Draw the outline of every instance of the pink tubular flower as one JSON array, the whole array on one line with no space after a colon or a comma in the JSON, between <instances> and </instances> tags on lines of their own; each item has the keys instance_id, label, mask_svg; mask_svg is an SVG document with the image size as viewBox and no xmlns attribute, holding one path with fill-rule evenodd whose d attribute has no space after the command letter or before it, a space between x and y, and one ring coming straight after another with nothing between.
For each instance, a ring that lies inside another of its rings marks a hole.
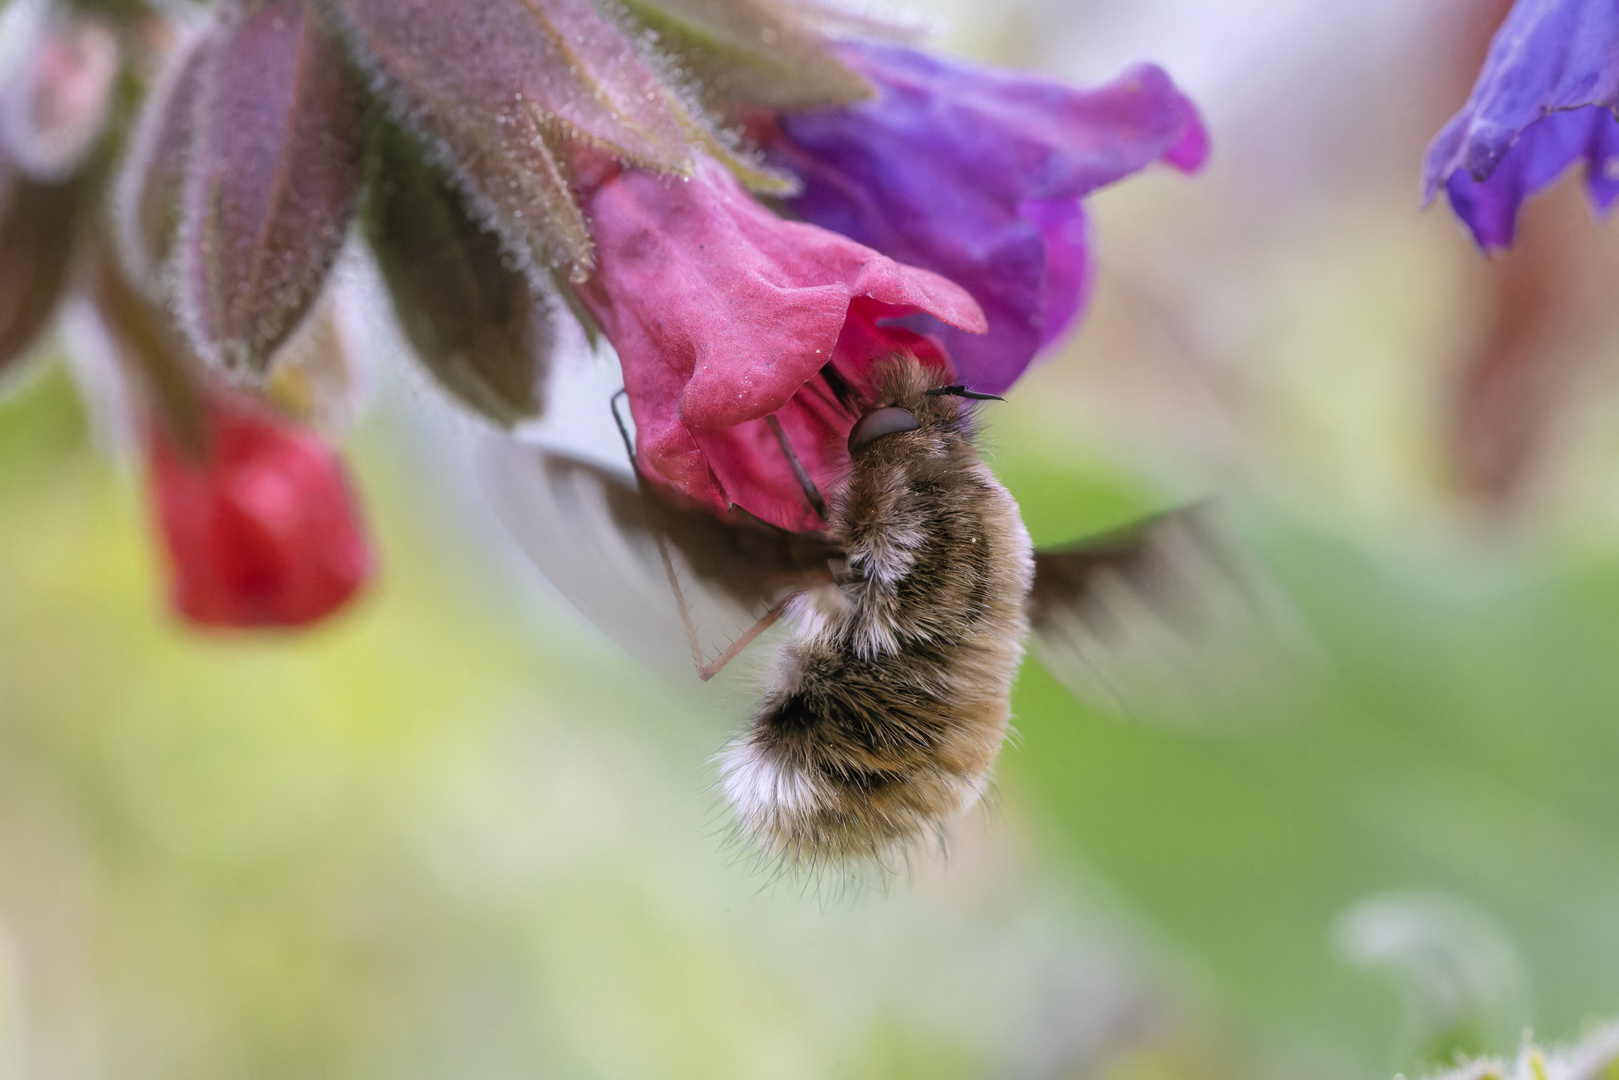
<instances>
[{"instance_id":1,"label":"pink tubular flower","mask_svg":"<svg viewBox=\"0 0 1619 1080\"><path fill-rule=\"evenodd\" d=\"M579 295L618 351L636 427L639 466L648 479L721 513L734 505L774 525L800 532L822 527L768 418L774 416L794 453L821 491L831 490L847 464L846 439L858 415L844 398L864 396L871 362L903 349L944 368L950 361L936 342L890 322L922 312L967 333L987 328L980 308L964 290L934 273L903 265L829 230L778 218L753 199L718 163L700 158L691 180L670 179L634 169L615 171L583 192L599 267Z\"/></svg>"},{"instance_id":2,"label":"pink tubular flower","mask_svg":"<svg viewBox=\"0 0 1619 1080\"><path fill-rule=\"evenodd\" d=\"M371 560L339 456L316 436L280 422L240 393L219 393L209 403L207 450L200 460L177 445L161 424L153 422L149 438L150 472L156 519L169 556L175 610L182 618L199 625L230 628L258 626L298 627L316 622L347 603L370 573Z\"/></svg>"}]
</instances>

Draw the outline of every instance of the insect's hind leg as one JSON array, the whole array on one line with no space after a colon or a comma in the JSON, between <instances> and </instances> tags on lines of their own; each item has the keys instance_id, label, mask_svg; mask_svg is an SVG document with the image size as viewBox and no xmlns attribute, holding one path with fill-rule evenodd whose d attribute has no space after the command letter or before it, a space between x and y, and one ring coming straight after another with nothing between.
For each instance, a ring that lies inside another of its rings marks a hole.
<instances>
[{"instance_id":1,"label":"insect's hind leg","mask_svg":"<svg viewBox=\"0 0 1619 1080\"><path fill-rule=\"evenodd\" d=\"M713 661L704 661L702 645L676 571L667 540L661 531L654 530L654 536L667 581L676 601L698 676L705 682L713 678L762 633L779 620L786 606L786 600L779 602L731 644ZM627 391L622 387L610 398L610 407L643 499L652 500L658 498L649 488L638 466L633 440L619 410L619 401L627 397ZM776 430L789 454L795 469L808 491L815 491L813 483L789 448L778 424Z\"/></svg>"}]
</instances>

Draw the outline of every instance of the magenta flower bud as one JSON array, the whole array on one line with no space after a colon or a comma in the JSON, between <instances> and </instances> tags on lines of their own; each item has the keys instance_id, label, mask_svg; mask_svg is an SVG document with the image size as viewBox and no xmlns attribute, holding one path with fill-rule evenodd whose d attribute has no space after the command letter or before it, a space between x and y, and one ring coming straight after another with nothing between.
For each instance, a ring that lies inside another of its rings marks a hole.
<instances>
[{"instance_id":1,"label":"magenta flower bud","mask_svg":"<svg viewBox=\"0 0 1619 1080\"><path fill-rule=\"evenodd\" d=\"M1091 273L1082 197L1160 160L1185 173L1200 169L1208 153L1207 137L1195 110L1160 68L1140 64L1094 90L1079 90L1046 78L975 66L902 47L849 42L840 55L879 89L877 99L839 109L785 115L767 145L773 160L804 180L804 193L789 204L794 213L901 261L942 274L971 292L988 318L989 332L979 337L923 319L916 324L946 344L960 379L974 389L997 394L1011 385L1036 354L1068 330L1085 304Z\"/></svg>"},{"instance_id":2,"label":"magenta flower bud","mask_svg":"<svg viewBox=\"0 0 1619 1080\"><path fill-rule=\"evenodd\" d=\"M641 473L665 489L723 514L733 504L766 521L797 532L823 528L767 418L774 417L812 480L829 491L848 468L847 436L859 415L839 397L866 393L871 362L903 349L945 369L950 362L937 342L890 322L923 313L966 334L984 330L982 313L967 292L939 275L900 264L827 229L779 218L760 205L717 163L701 157L691 180L669 179L635 169L611 170L582 196L594 226L598 270L578 293L619 354L636 428Z\"/></svg>"},{"instance_id":3,"label":"magenta flower bud","mask_svg":"<svg viewBox=\"0 0 1619 1080\"><path fill-rule=\"evenodd\" d=\"M1423 201L1427 206L1443 185L1453 209L1484 251L1512 246L1520 203L1546 187L1572 165L1584 162L1589 197L1599 211L1606 211L1619 196L1619 4L1613 0L1518 0L1493 40L1486 62L1464 108L1445 126L1428 147L1423 170Z\"/></svg>"},{"instance_id":4,"label":"magenta flower bud","mask_svg":"<svg viewBox=\"0 0 1619 1080\"><path fill-rule=\"evenodd\" d=\"M311 308L343 243L360 189L360 99L350 82L340 48L313 23L300 0L242 1L225 12L203 68L180 214L178 307L194 346L202 356L230 370L262 376L275 350Z\"/></svg>"}]
</instances>

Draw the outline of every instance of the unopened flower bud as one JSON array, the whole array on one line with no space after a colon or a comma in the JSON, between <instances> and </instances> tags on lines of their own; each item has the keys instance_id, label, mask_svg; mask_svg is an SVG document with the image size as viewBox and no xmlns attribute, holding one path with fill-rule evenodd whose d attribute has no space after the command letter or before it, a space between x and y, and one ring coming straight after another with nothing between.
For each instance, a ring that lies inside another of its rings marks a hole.
<instances>
[{"instance_id":1,"label":"unopened flower bud","mask_svg":"<svg viewBox=\"0 0 1619 1080\"><path fill-rule=\"evenodd\" d=\"M193 133L197 99L210 48L217 44L218 34L200 30L170 49L154 85L144 101L122 161L114 193L118 250L131 283L150 299L166 306L173 303L169 266L176 244L182 194Z\"/></svg>"},{"instance_id":2,"label":"unopened flower bud","mask_svg":"<svg viewBox=\"0 0 1619 1080\"><path fill-rule=\"evenodd\" d=\"M340 49L309 16L301 0L271 0L267 3L227 5L200 77L199 106L188 162L179 229L179 308L195 348L202 356L234 372L263 376L279 346L314 304L343 243L360 187L359 125L361 104Z\"/></svg>"},{"instance_id":3,"label":"unopened flower bud","mask_svg":"<svg viewBox=\"0 0 1619 1080\"><path fill-rule=\"evenodd\" d=\"M397 117L409 121L432 146L514 253L537 266L564 265L577 274L592 265L591 242L584 215L573 198L564 166L568 141L577 139L654 171L689 172L692 134L683 124L673 99L619 31L589 3L559 0L323 0L346 35L355 59L372 74Z\"/></svg>"},{"instance_id":4,"label":"unopened flower bud","mask_svg":"<svg viewBox=\"0 0 1619 1080\"><path fill-rule=\"evenodd\" d=\"M318 436L280 421L238 390L217 386L208 398L208 436L204 455L197 459L174 444L161 423L151 425L149 474L156 517L172 577L172 599L177 614L194 624L224 628L305 626L332 614L354 596L371 571L371 559L341 460Z\"/></svg>"}]
</instances>

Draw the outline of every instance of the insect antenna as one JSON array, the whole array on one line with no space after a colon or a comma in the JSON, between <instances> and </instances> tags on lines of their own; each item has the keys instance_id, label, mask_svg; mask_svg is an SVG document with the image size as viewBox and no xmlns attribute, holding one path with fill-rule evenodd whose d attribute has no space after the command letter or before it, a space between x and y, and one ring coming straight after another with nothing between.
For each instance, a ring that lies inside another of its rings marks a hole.
<instances>
[{"instance_id":1,"label":"insect antenna","mask_svg":"<svg viewBox=\"0 0 1619 1080\"><path fill-rule=\"evenodd\" d=\"M1005 401L1003 397L996 395L969 390L964 385L957 384L931 389L924 392L926 396L953 396L965 399L979 401Z\"/></svg>"}]
</instances>

